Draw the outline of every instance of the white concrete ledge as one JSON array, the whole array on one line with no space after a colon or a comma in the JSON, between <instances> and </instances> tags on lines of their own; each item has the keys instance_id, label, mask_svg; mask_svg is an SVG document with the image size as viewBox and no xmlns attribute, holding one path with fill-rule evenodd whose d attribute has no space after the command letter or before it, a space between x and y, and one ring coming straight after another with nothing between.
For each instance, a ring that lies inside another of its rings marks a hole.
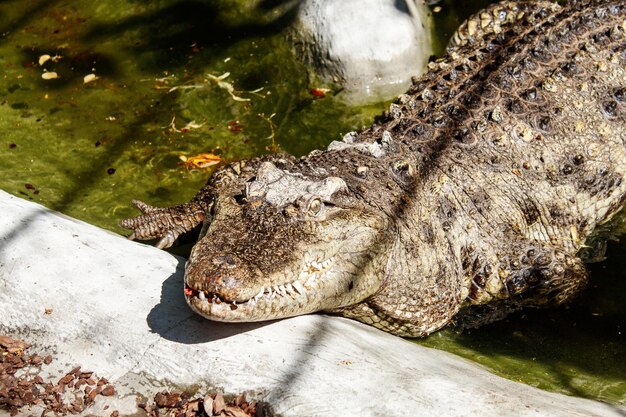
<instances>
[{"instance_id":1,"label":"white concrete ledge","mask_svg":"<svg viewBox=\"0 0 626 417\"><path fill-rule=\"evenodd\" d=\"M106 403L124 413L136 412L137 392L150 397L160 389L193 386L216 389L232 394L247 391L249 396L270 402L276 412L284 416L568 416L624 416L624 409L597 402L547 392L497 377L474 364L444 352L425 348L346 319L316 315L263 324L231 325L210 322L196 316L187 308L182 295L184 260L51 211L0 191L0 333L29 340L38 352L52 353L56 359L48 368L56 380L73 366L79 365L109 379L120 394L120 398L100 398L91 412L97 412ZM52 314L43 314L46 308L52 309Z\"/></svg>"}]
</instances>

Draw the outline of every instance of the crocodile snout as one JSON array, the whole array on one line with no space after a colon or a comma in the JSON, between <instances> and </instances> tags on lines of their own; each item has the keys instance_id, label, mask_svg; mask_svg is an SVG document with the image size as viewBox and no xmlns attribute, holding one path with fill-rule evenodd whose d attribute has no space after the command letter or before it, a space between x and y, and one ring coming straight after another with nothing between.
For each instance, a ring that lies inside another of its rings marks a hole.
<instances>
[{"instance_id":1,"label":"crocodile snout","mask_svg":"<svg viewBox=\"0 0 626 417\"><path fill-rule=\"evenodd\" d=\"M240 264L239 260L236 256L232 255L218 255L213 258L212 261L213 264L219 267L231 268L235 268Z\"/></svg>"},{"instance_id":2,"label":"crocodile snout","mask_svg":"<svg viewBox=\"0 0 626 417\"><path fill-rule=\"evenodd\" d=\"M246 301L252 298L259 292L258 288L245 285L256 272L251 270L247 267L242 267L242 263L236 255L221 253L206 258L196 259L191 258L187 263L185 269L185 283L191 289L217 295L225 300L240 302Z\"/></svg>"}]
</instances>

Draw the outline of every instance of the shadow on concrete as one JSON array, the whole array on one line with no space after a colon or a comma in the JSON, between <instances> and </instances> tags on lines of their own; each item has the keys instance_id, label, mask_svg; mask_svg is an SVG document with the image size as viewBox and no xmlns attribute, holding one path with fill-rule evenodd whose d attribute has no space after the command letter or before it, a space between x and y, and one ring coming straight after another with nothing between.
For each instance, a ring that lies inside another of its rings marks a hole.
<instances>
[{"instance_id":1,"label":"shadow on concrete","mask_svg":"<svg viewBox=\"0 0 626 417\"><path fill-rule=\"evenodd\" d=\"M272 325L275 321L254 322L246 323L226 323L211 321L204 318L193 312L188 306L183 296L184 278L183 280L185 260L180 259L175 272L163 282L160 301L150 312L147 317L147 323L151 330L167 340L178 343L187 344L204 344L242 334L253 330ZM308 368L304 366L311 358L316 356L319 349L323 349L323 342L328 332L326 318L320 317L314 332L310 334L304 345L299 348L300 354L292 360L283 364L281 378L276 384L277 389L272 390L266 400L271 402L274 398L278 399L301 379L307 376L302 372Z\"/></svg>"},{"instance_id":2,"label":"shadow on concrete","mask_svg":"<svg viewBox=\"0 0 626 417\"><path fill-rule=\"evenodd\" d=\"M160 302L150 312L147 317L147 323L151 330L167 340L185 344L194 344L205 343L229 337L269 325L272 321L268 322L248 323L224 323L207 320L195 313L188 306L183 295L184 281L184 260L180 259L175 272L163 282Z\"/></svg>"}]
</instances>

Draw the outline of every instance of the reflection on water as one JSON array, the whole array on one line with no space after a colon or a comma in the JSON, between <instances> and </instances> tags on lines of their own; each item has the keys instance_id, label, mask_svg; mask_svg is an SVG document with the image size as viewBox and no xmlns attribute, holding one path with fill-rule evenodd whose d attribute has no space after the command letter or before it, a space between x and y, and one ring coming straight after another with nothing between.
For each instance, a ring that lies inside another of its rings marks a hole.
<instances>
[{"instance_id":1,"label":"reflection on water","mask_svg":"<svg viewBox=\"0 0 626 417\"><path fill-rule=\"evenodd\" d=\"M209 172L182 168L180 157L212 152L227 161L263 154L271 144L269 116L275 125L275 139L282 150L298 155L323 147L346 132L369 125L385 104L364 108L349 108L333 97L319 98L310 93L318 85L293 57L284 29L293 18L298 2L275 0L252 2L240 0L109 0L103 3L80 0L0 0L0 130L0 188L100 226L119 232L117 220L135 214L128 201L136 197L161 206L189 200L206 180ZM480 362L506 377L548 389L626 404L626 367L623 328L625 312L620 295L625 293L623 245L615 244L609 248L609 261L592 266L592 286L581 301L568 309L524 312L499 323L466 333L441 332L419 343L454 352ZM445 2L437 15L437 47L440 52L446 40L463 17L489 2ZM232 86L235 96L249 101L239 101L215 81L216 76ZM97 75L97 80L85 83L85 75ZM51 57L40 65L42 55Z\"/></svg>"}]
</instances>

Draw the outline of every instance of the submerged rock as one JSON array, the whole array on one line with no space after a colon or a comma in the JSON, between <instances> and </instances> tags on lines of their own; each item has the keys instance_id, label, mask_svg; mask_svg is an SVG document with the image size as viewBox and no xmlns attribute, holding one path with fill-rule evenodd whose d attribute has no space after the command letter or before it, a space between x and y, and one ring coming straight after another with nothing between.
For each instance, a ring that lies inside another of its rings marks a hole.
<instances>
[{"instance_id":1,"label":"submerged rock","mask_svg":"<svg viewBox=\"0 0 626 417\"><path fill-rule=\"evenodd\" d=\"M327 82L332 83L345 89L342 94L347 101L356 104L361 104L386 100L406 91L412 77L423 73L432 50L429 32L430 21L428 10L421 2L386 0L305 0L301 4L295 30L297 50L313 68L317 75Z\"/></svg>"}]
</instances>

